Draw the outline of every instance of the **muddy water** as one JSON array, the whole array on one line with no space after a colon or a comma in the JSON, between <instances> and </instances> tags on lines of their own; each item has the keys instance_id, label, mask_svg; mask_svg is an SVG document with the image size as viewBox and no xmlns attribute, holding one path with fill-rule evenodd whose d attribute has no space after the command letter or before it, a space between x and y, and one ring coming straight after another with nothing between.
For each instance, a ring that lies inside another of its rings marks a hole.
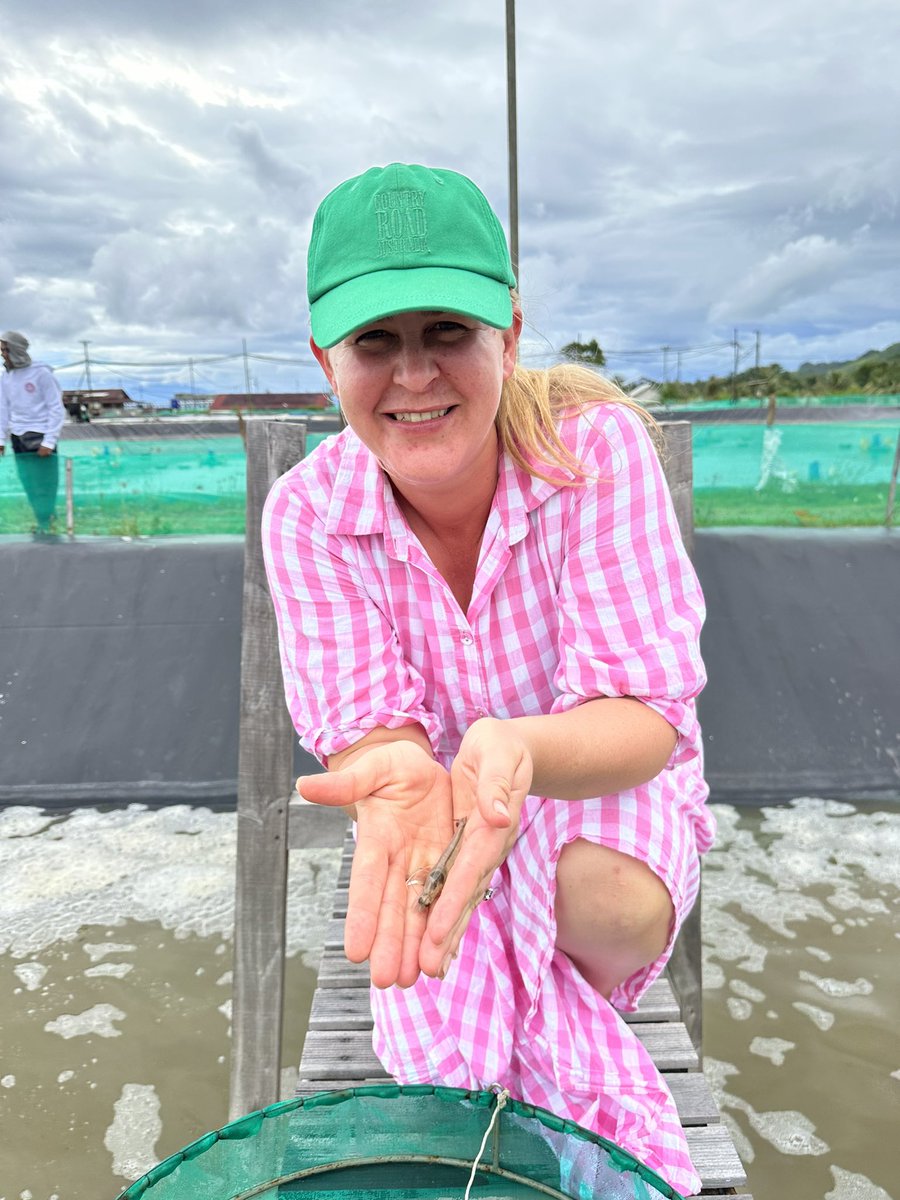
<instances>
[{"instance_id":1,"label":"muddy water","mask_svg":"<svg viewBox=\"0 0 900 1200\"><path fill-rule=\"evenodd\" d=\"M152 811L137 807L105 813L87 809L59 819L32 807L0 811L0 1200L109 1200L157 1161L227 1120L235 815L181 807ZM900 987L900 812L802 799L787 807L757 810L716 806L721 831L704 873L706 1069L740 1148L756 1200L787 1195L796 1200L900 1200L900 1038L897 1027ZM337 850L312 850L292 855L284 1092L297 1059L337 867Z\"/></svg>"},{"instance_id":2,"label":"muddy water","mask_svg":"<svg viewBox=\"0 0 900 1200\"><path fill-rule=\"evenodd\" d=\"M113 812L82 810L62 820L25 807L0 812L0 1144L0 1200L110 1200L156 1162L227 1120L229 1062L235 832L235 815L180 807L153 812L137 806ZM285 1036L284 1093L290 1093L315 979L315 969L336 876L339 850L295 851L291 860Z\"/></svg>"},{"instance_id":3,"label":"muddy water","mask_svg":"<svg viewBox=\"0 0 900 1200\"><path fill-rule=\"evenodd\" d=\"M747 1168L749 1185L757 1200L780 1196L802 1200L897 1200L900 1188L900 804L890 811L803 799L789 806L757 810L717 808L720 835L704 869L705 1067Z\"/></svg>"}]
</instances>

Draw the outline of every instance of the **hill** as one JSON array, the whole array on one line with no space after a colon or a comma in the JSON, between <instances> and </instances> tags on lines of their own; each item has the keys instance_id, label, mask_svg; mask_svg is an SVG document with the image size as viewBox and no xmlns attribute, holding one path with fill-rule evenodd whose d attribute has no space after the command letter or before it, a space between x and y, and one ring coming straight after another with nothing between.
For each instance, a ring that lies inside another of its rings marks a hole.
<instances>
[{"instance_id":1,"label":"hill","mask_svg":"<svg viewBox=\"0 0 900 1200\"><path fill-rule=\"evenodd\" d=\"M840 362L818 363L804 363L799 366L795 373L801 376L815 377L827 374L831 372L848 372L863 364L875 364L883 362L889 362L900 359L900 343L895 343L882 350L870 350L853 360Z\"/></svg>"},{"instance_id":2,"label":"hill","mask_svg":"<svg viewBox=\"0 0 900 1200\"><path fill-rule=\"evenodd\" d=\"M773 392L779 396L878 395L900 394L900 343L895 343L882 350L870 350L855 359L842 362L804 363L795 371L785 370L778 362L749 368L733 375L715 376L692 382L657 382L663 401L715 400L765 396Z\"/></svg>"}]
</instances>

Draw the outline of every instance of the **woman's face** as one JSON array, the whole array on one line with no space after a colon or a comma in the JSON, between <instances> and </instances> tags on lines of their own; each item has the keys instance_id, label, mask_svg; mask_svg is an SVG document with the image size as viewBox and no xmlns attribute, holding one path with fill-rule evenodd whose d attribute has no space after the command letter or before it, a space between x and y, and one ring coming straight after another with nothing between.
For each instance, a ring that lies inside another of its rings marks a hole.
<instances>
[{"instance_id":1,"label":"woman's face","mask_svg":"<svg viewBox=\"0 0 900 1200\"><path fill-rule=\"evenodd\" d=\"M495 486L497 441L494 423L504 380L513 372L522 313L516 308L513 325L503 332L467 317L441 312L416 312L385 318L359 329L328 351L310 344L340 402L346 421L373 453L401 492L412 500L418 493L462 487Z\"/></svg>"}]
</instances>

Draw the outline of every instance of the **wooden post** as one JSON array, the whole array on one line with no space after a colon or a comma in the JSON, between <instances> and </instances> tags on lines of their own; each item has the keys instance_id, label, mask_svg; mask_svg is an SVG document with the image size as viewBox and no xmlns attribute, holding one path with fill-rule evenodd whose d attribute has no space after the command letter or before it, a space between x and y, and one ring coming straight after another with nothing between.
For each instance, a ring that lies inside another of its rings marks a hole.
<instances>
[{"instance_id":1,"label":"wooden post","mask_svg":"<svg viewBox=\"0 0 900 1200\"><path fill-rule=\"evenodd\" d=\"M238 809L232 1026L233 1038L229 1116L231 1120L279 1099L283 997L288 846L288 807L292 784L294 734L284 697L275 618L264 569L260 524L263 503L274 481L305 455L305 423L296 421L255 420L246 422L247 468L246 530L243 591L238 788Z\"/></svg>"},{"instance_id":2,"label":"wooden post","mask_svg":"<svg viewBox=\"0 0 900 1200\"><path fill-rule=\"evenodd\" d=\"M65 494L66 516L66 532L69 537L74 536L74 509L73 486L73 463L71 458L67 457L65 460Z\"/></svg>"},{"instance_id":3,"label":"wooden post","mask_svg":"<svg viewBox=\"0 0 900 1200\"><path fill-rule=\"evenodd\" d=\"M702 954L701 931L701 893L684 923L672 952L668 972L682 1010L682 1018L702 1063ZM684 543L689 554L693 554L694 536L692 450L692 427L689 421L662 422L665 438L664 467Z\"/></svg>"},{"instance_id":4,"label":"wooden post","mask_svg":"<svg viewBox=\"0 0 900 1200\"><path fill-rule=\"evenodd\" d=\"M885 524L886 528L890 528L892 523L896 492L897 485L898 471L900 468L900 433L898 433L897 445L893 462L886 507Z\"/></svg>"}]
</instances>

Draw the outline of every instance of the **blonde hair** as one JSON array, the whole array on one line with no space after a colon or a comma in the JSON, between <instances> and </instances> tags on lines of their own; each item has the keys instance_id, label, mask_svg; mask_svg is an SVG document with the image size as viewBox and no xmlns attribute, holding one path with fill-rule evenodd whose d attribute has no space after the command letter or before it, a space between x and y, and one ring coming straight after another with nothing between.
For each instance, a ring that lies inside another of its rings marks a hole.
<instances>
[{"instance_id":1,"label":"blonde hair","mask_svg":"<svg viewBox=\"0 0 900 1200\"><path fill-rule=\"evenodd\" d=\"M512 375L504 384L496 420L497 431L502 447L518 465L537 478L554 481L539 468L562 468L575 474L570 486L577 486L588 478L589 472L564 444L558 432L558 423L561 417L597 404L612 402L622 404L638 413L649 429L659 454L662 446L661 432L657 423L649 413L626 395L616 384L586 367L574 364L560 364L549 368L533 369L516 366Z\"/></svg>"}]
</instances>

